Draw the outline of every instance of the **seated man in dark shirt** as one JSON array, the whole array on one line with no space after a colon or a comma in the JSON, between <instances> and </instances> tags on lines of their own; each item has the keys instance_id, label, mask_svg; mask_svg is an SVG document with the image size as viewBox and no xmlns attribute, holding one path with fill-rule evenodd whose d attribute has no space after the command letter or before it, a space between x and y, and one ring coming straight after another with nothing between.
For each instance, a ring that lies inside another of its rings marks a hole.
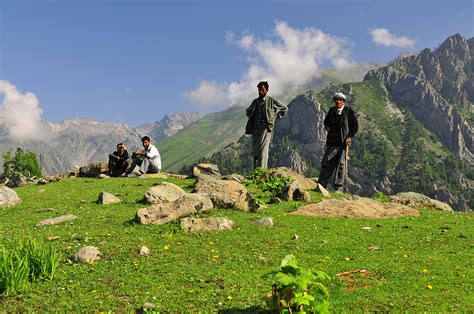
<instances>
[{"instance_id":1,"label":"seated man in dark shirt","mask_svg":"<svg viewBox=\"0 0 474 314\"><path fill-rule=\"evenodd\" d=\"M124 143L119 143L117 146L117 150L111 154L109 156L109 160L108 165L110 176L114 177L118 177L123 175L126 171L130 163L130 160L128 152L125 147Z\"/></svg>"}]
</instances>

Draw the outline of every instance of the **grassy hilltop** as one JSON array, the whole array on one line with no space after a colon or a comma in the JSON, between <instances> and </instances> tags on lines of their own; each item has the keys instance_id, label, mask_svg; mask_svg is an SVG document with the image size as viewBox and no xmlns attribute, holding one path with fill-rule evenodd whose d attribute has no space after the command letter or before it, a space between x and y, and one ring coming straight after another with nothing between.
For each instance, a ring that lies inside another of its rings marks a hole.
<instances>
[{"instance_id":1,"label":"grassy hilltop","mask_svg":"<svg viewBox=\"0 0 474 314\"><path fill-rule=\"evenodd\" d=\"M13 207L0 209L0 228L2 244L13 236L26 232L39 241L51 236L60 236L59 240L48 242L62 254L59 270L52 281L37 281L17 295L5 295L1 298L2 312L23 311L48 312L59 311L134 311L147 302L153 303L158 311L205 312L253 312L265 309L264 297L271 289L272 281L261 277L271 271L278 270L281 260L288 254L294 254L303 266L326 271L333 279L325 284L330 292L331 312L387 311L434 312L472 311L474 306L474 268L472 254L474 233L472 213L437 212L422 209L420 218L376 219L351 219L319 218L290 215L302 202L284 202L278 205L271 205L256 214L219 209L214 210L206 216L223 216L234 220L238 229L216 233L184 233L178 223L162 225L138 225L133 220L137 209L146 206L139 202L148 188L163 179L97 179L71 178L43 186L28 186L15 189L24 203ZM102 254L102 259L93 263L81 265L70 262L68 258L80 248L89 245L97 246ZM37 221L71 213L79 218L72 222L36 228ZM99 205L94 202L101 191L112 193L122 199L122 203L111 205ZM260 227L252 224L253 218L274 217L275 227ZM190 191L194 184L194 179L166 179ZM363 268L367 273L341 277L334 276L341 272ZM138 252L142 244L151 249L151 255L140 259ZM320 202L320 194L312 192L312 202ZM380 250L368 250L369 246L379 246ZM257 193L251 185L249 191ZM55 211L43 211L51 207Z\"/></svg>"}]
</instances>

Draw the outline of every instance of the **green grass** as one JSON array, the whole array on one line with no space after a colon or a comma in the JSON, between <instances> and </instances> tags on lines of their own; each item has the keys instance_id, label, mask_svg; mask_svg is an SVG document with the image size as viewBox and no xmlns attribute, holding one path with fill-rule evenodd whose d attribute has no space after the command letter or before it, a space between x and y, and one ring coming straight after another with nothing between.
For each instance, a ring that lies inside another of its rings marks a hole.
<instances>
[{"instance_id":1,"label":"green grass","mask_svg":"<svg viewBox=\"0 0 474 314\"><path fill-rule=\"evenodd\" d=\"M69 262L65 257L52 281L38 281L18 296L3 296L2 311L33 311L37 312L68 311L126 311L139 309L145 301L154 303L159 311L206 312L247 310L253 312L265 308L264 297L271 289L271 280L261 278L268 272L278 270L281 260L288 254L294 254L302 266L326 271L333 279L326 285L330 292L331 310L335 312L390 311L422 312L472 311L474 305L473 238L473 214L437 212L422 210L420 218L378 219L359 219L313 218L288 214L303 204L296 202L285 202L279 205L270 205L258 214L216 209L209 216L223 216L233 219L238 226L237 230L214 233L185 234L177 223L159 226L134 224L133 219L145 191L160 180L127 178L101 180L77 178L42 186L31 186L15 189L24 202L20 205L0 210L0 239L27 229L36 239L45 239L49 236L61 236L50 244L67 258L83 246L96 245L102 253L102 259L94 263L82 265ZM38 228L34 227L38 221L68 213L79 216L76 221ZM100 191L112 192L124 201L119 204L98 206L95 202ZM273 228L257 227L251 223L254 218L272 216L277 224ZM353 269L366 269L368 274L336 279L335 274ZM190 191L194 180L167 180L180 185ZM138 253L142 245L149 247L152 254L147 258L139 258ZM373 251L366 249L372 245L380 246L380 250ZM320 194L312 193L313 201L321 200ZM55 212L39 212L47 208L54 208ZM299 240L291 240L296 233Z\"/></svg>"}]
</instances>

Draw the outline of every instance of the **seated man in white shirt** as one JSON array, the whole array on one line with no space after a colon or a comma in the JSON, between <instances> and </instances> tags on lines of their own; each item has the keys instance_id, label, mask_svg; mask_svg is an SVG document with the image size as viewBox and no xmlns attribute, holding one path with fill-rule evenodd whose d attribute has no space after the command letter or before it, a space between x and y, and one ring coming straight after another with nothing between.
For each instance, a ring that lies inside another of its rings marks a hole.
<instances>
[{"instance_id":1,"label":"seated man in white shirt","mask_svg":"<svg viewBox=\"0 0 474 314\"><path fill-rule=\"evenodd\" d=\"M136 166L139 166L139 170L140 174L151 173L159 173L161 170L161 158L157 148L151 144L151 140L148 136L144 136L141 140L144 148L143 150L136 150L132 152L132 162L126 174L130 174Z\"/></svg>"}]
</instances>

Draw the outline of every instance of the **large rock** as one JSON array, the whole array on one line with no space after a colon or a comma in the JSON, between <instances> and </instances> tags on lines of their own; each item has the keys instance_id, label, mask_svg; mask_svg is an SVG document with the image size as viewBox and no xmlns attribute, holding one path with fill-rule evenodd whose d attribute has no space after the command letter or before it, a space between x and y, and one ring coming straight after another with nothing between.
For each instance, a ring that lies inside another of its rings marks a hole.
<instances>
[{"instance_id":1,"label":"large rock","mask_svg":"<svg viewBox=\"0 0 474 314\"><path fill-rule=\"evenodd\" d=\"M291 214L321 217L359 218L391 218L407 216L417 217L420 215L418 211L410 207L396 203L384 203L367 198L354 196L350 199L336 199L324 200L320 203L304 205Z\"/></svg>"},{"instance_id":2,"label":"large rock","mask_svg":"<svg viewBox=\"0 0 474 314\"><path fill-rule=\"evenodd\" d=\"M298 184L298 186L305 190L313 190L317 188L317 183L312 180L285 167L279 167L275 168L272 168L268 170L270 176L277 178L290 178Z\"/></svg>"},{"instance_id":3,"label":"large rock","mask_svg":"<svg viewBox=\"0 0 474 314\"><path fill-rule=\"evenodd\" d=\"M77 216L71 215L63 215L63 216L47 219L41 221L36 224L36 227L39 227L47 225L52 225L74 220L78 218Z\"/></svg>"},{"instance_id":4,"label":"large rock","mask_svg":"<svg viewBox=\"0 0 474 314\"><path fill-rule=\"evenodd\" d=\"M152 204L163 203L167 203L172 202L185 195L186 193L182 188L174 184L167 182L162 182L157 185L152 187L145 193L144 198L147 203Z\"/></svg>"},{"instance_id":5,"label":"large rock","mask_svg":"<svg viewBox=\"0 0 474 314\"><path fill-rule=\"evenodd\" d=\"M208 197L204 195L188 193L173 202L167 203L155 204L149 207L138 209L136 216L136 220L141 224L164 224L190 215L196 213L207 212L213 209L212 201Z\"/></svg>"},{"instance_id":6,"label":"large rock","mask_svg":"<svg viewBox=\"0 0 474 314\"><path fill-rule=\"evenodd\" d=\"M181 219L181 226L184 231L192 232L201 231L215 231L232 230L235 225L233 221L226 218L220 217L212 217L210 218L185 218Z\"/></svg>"},{"instance_id":7,"label":"large rock","mask_svg":"<svg viewBox=\"0 0 474 314\"><path fill-rule=\"evenodd\" d=\"M223 180L216 180L214 181L201 181L197 183L194 189L194 192L206 195L211 199L215 207L235 209L243 211L249 211L249 201L251 197L246 188L241 184L235 181Z\"/></svg>"},{"instance_id":8,"label":"large rock","mask_svg":"<svg viewBox=\"0 0 474 314\"><path fill-rule=\"evenodd\" d=\"M121 200L112 194L110 193L105 192L101 192L98 197L97 203L106 205L107 204L112 204L119 203Z\"/></svg>"},{"instance_id":9,"label":"large rock","mask_svg":"<svg viewBox=\"0 0 474 314\"><path fill-rule=\"evenodd\" d=\"M292 182L286 185L283 190L281 196L281 198L287 201L308 201L311 199L310 194L303 189L296 181L292 181Z\"/></svg>"},{"instance_id":10,"label":"large rock","mask_svg":"<svg viewBox=\"0 0 474 314\"><path fill-rule=\"evenodd\" d=\"M73 260L80 263L86 263L96 261L100 259L101 254L97 247L91 246L87 246L82 248L75 253L73 257Z\"/></svg>"},{"instance_id":11,"label":"large rock","mask_svg":"<svg viewBox=\"0 0 474 314\"><path fill-rule=\"evenodd\" d=\"M197 180L203 181L221 180L221 174L219 169L217 165L201 163L201 164L196 165L193 169L193 175L199 179Z\"/></svg>"},{"instance_id":12,"label":"large rock","mask_svg":"<svg viewBox=\"0 0 474 314\"><path fill-rule=\"evenodd\" d=\"M7 187L4 187L0 188L0 208L5 207L16 205L21 203L21 199L20 199L15 191Z\"/></svg>"},{"instance_id":13,"label":"large rock","mask_svg":"<svg viewBox=\"0 0 474 314\"><path fill-rule=\"evenodd\" d=\"M107 174L108 172L108 164L104 162L95 162L90 164L89 164L80 168L79 171L79 176L82 177L88 177L97 178L102 174Z\"/></svg>"},{"instance_id":14,"label":"large rock","mask_svg":"<svg viewBox=\"0 0 474 314\"><path fill-rule=\"evenodd\" d=\"M403 192L389 197L394 202L410 206L417 207L421 207L438 210L445 211L454 211L449 205L444 203L437 200L432 199L422 194L417 193L413 192Z\"/></svg>"},{"instance_id":15,"label":"large rock","mask_svg":"<svg viewBox=\"0 0 474 314\"><path fill-rule=\"evenodd\" d=\"M20 187L23 186L28 185L31 181L25 176L20 173L16 172L12 174L7 178L9 179L7 183L6 182L7 187L12 188Z\"/></svg>"}]
</instances>

